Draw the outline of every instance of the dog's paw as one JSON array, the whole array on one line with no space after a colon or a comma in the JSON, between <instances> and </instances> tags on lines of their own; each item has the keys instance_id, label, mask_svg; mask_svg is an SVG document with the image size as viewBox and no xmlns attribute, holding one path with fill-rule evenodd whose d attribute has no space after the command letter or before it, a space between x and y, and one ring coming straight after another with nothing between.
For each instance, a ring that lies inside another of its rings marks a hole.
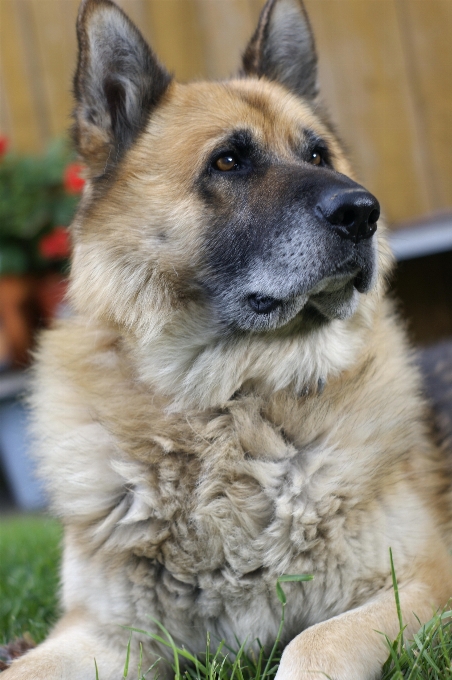
<instances>
[{"instance_id":1,"label":"dog's paw","mask_svg":"<svg viewBox=\"0 0 452 680\"><path fill-rule=\"evenodd\" d=\"M338 675L337 670L332 668L328 653L314 655L302 645L298 644L298 637L284 651L275 680L345 680L346 675Z\"/></svg>"},{"instance_id":2,"label":"dog's paw","mask_svg":"<svg viewBox=\"0 0 452 680\"><path fill-rule=\"evenodd\" d=\"M313 626L294 638L284 650L275 680L376 680L379 676L382 664L380 642L377 637L377 647L371 644L367 646L363 640L350 638L338 623L338 619L332 620Z\"/></svg>"}]
</instances>

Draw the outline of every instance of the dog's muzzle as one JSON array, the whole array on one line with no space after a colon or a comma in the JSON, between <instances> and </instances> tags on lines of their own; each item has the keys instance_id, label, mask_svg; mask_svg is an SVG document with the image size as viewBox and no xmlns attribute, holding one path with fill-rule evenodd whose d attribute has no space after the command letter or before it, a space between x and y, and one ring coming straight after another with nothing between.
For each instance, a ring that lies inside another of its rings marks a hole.
<instances>
[{"instance_id":1,"label":"dog's muzzle","mask_svg":"<svg viewBox=\"0 0 452 680\"><path fill-rule=\"evenodd\" d=\"M322 168L315 171L309 170L276 174L278 200L274 203L254 200L252 210L243 199L244 210L232 213L221 238L215 238L211 268L207 287L220 320L241 330L262 331L282 327L305 308L313 308L328 320L349 318L356 310L360 294L370 291L376 277L376 250L373 237L380 214L380 207L376 198L353 180L332 170Z\"/></svg>"}]
</instances>

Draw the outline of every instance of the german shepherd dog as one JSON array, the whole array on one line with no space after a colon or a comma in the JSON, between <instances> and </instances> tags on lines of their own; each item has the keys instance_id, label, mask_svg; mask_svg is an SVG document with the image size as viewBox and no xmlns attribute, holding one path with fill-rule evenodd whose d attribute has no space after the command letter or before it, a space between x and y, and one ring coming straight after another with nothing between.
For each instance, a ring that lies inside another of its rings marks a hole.
<instances>
[{"instance_id":1,"label":"german shepherd dog","mask_svg":"<svg viewBox=\"0 0 452 680\"><path fill-rule=\"evenodd\" d=\"M74 248L70 292L74 315L43 335L37 358L34 401L38 456L54 509L65 527L61 598L64 615L47 640L7 669L5 680L95 680L95 658L101 680L121 679L130 626L156 632L152 616L193 653L205 651L206 631L234 646L236 638L272 645L281 619L275 584L280 574L313 574L312 582L288 584L283 656L276 680L368 680L378 677L389 651L384 636L396 637L399 626L392 585L389 548L393 554L407 636L452 596L450 480L443 454L430 442L419 380L403 333L385 296L385 281L392 263L376 198L358 183L318 99L315 45L301 0L268 0L244 56L241 75L225 82L178 84L173 80L124 13L111 0L83 0L78 21L79 62L75 78L75 141L87 167L88 181L72 230ZM140 639L147 665L164 652L149 637L133 638L130 664L137 663ZM161 661L160 675L171 667Z\"/></svg>"}]
</instances>

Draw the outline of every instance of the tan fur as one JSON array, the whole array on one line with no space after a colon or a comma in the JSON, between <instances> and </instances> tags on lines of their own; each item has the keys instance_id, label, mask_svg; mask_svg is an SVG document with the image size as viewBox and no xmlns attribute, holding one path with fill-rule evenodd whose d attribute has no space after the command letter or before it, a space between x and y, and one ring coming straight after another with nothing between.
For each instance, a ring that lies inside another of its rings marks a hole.
<instances>
[{"instance_id":1,"label":"tan fur","mask_svg":"<svg viewBox=\"0 0 452 680\"><path fill-rule=\"evenodd\" d=\"M360 296L356 313L306 334L292 325L261 334L223 335L211 320L193 276L203 266L198 253L210 220L192 186L201 166L230 127L247 125L278 160L290 158L293 140L300 130L310 128L329 141L336 170L354 176L337 139L311 106L276 83L252 77L220 83L171 84L144 131L115 170L114 179L102 193L90 181L73 227L74 251L70 296L76 314L42 336L35 371L35 429L42 476L47 482L54 510L65 526L62 590L63 618L47 641L11 666L4 680L86 680L94 677L94 657L102 680L120 679L128 635L121 624L155 631L150 616L159 619L179 642L195 653L205 650L205 630L234 646L236 637L271 645L278 629L280 609L274 586L281 573L313 573L313 582L287 585L288 602L284 637L287 644L277 680L306 680L330 676L336 680L375 679L388 651L380 631L394 638L398 625L389 566L389 547L393 552L405 620L411 633L435 609L444 605L452 593L451 536L445 531L451 515L444 491L449 483L441 453L431 444L426 430L419 378L401 329L383 292L391 258L380 222L377 237L379 279L371 292ZM133 638L131 668L136 662L141 639L147 665L165 651L138 634Z\"/></svg>"}]
</instances>

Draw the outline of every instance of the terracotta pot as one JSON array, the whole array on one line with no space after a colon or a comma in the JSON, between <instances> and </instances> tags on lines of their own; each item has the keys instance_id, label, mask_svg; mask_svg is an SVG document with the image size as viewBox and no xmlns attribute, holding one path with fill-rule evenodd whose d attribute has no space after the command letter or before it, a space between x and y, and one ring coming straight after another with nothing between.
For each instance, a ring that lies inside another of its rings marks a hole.
<instances>
[{"instance_id":1,"label":"terracotta pot","mask_svg":"<svg viewBox=\"0 0 452 680\"><path fill-rule=\"evenodd\" d=\"M36 324L36 313L33 301L33 278L26 275L5 275L0 277L0 320L4 342L7 346L7 350L11 363L16 366L26 365L29 360L29 352L32 342L34 328Z\"/></svg>"},{"instance_id":2,"label":"terracotta pot","mask_svg":"<svg viewBox=\"0 0 452 680\"><path fill-rule=\"evenodd\" d=\"M40 277L37 281L36 290L36 296L39 312L43 325L48 326L52 320L56 317L58 309L62 303L66 294L67 288L67 278L56 272L50 272Z\"/></svg>"},{"instance_id":3,"label":"terracotta pot","mask_svg":"<svg viewBox=\"0 0 452 680\"><path fill-rule=\"evenodd\" d=\"M6 363L6 359L15 367L27 365L36 331L39 327L48 326L55 317L58 309L64 299L67 288L67 279L58 273L50 272L38 277L27 275L5 275L0 277L0 364Z\"/></svg>"}]
</instances>

